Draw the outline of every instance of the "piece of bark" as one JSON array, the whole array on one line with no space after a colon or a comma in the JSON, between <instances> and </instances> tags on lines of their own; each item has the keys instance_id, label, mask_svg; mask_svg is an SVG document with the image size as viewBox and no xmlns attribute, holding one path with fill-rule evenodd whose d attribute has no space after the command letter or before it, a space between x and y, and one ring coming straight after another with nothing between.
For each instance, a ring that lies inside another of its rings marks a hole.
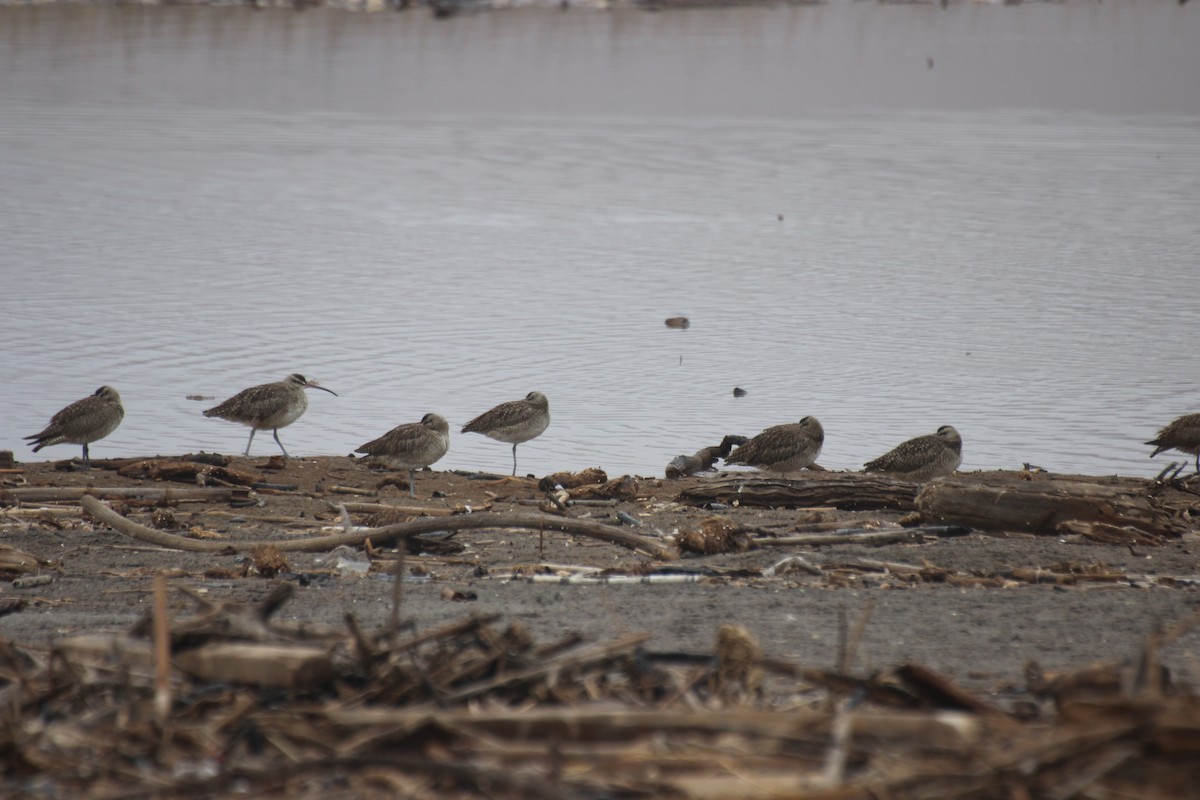
<instances>
[{"instance_id":1,"label":"piece of bark","mask_svg":"<svg viewBox=\"0 0 1200 800\"><path fill-rule=\"evenodd\" d=\"M0 544L0 573L11 575L16 574L22 574L36 571L41 567L37 558L8 544Z\"/></svg>"},{"instance_id":2,"label":"piece of bark","mask_svg":"<svg viewBox=\"0 0 1200 800\"><path fill-rule=\"evenodd\" d=\"M172 460L148 459L124 466L116 471L119 475L130 478L180 482L194 484L210 478L225 483L248 487L262 479L258 474L232 469L226 466L206 464L193 461L170 459Z\"/></svg>"},{"instance_id":3,"label":"piece of bark","mask_svg":"<svg viewBox=\"0 0 1200 800\"><path fill-rule=\"evenodd\" d=\"M965 525L985 530L1026 532L1047 535L1057 534L1059 525L1069 521L1092 522L1115 526L1129 526L1147 534L1180 537L1188 529L1169 512L1161 508L1156 500L1136 490L1098 483L1062 480L1037 481L1005 480L985 485L948 480L927 483L916 499L916 506L927 522Z\"/></svg>"},{"instance_id":4,"label":"piece of bark","mask_svg":"<svg viewBox=\"0 0 1200 800\"><path fill-rule=\"evenodd\" d=\"M608 475L604 470L598 467L590 467L578 472L558 472L546 476L541 480L549 482L551 486L559 485L568 490L587 485L603 484L608 481Z\"/></svg>"},{"instance_id":5,"label":"piece of bark","mask_svg":"<svg viewBox=\"0 0 1200 800\"><path fill-rule=\"evenodd\" d=\"M56 640L52 651L70 665L111 668L115 666L132 667L148 674L153 673L155 658L151 644L148 640L132 638L123 634L84 634Z\"/></svg>"},{"instance_id":6,"label":"piece of bark","mask_svg":"<svg viewBox=\"0 0 1200 800\"><path fill-rule=\"evenodd\" d=\"M936 708L967 711L992 717L1008 719L1009 714L957 686L948 678L918 664L909 663L902 665L895 670L895 674L904 682L913 693Z\"/></svg>"},{"instance_id":7,"label":"piece of bark","mask_svg":"<svg viewBox=\"0 0 1200 800\"><path fill-rule=\"evenodd\" d=\"M284 688L305 688L320 685L333 677L333 664L326 650L308 646L250 643L216 643L175 654L174 661L179 668L195 678L210 682Z\"/></svg>"},{"instance_id":8,"label":"piece of bark","mask_svg":"<svg viewBox=\"0 0 1200 800\"><path fill-rule=\"evenodd\" d=\"M1167 541L1163 536L1152 534L1130 526L1120 526L1097 522L1089 522L1077 520L1068 520L1057 525L1057 533L1064 535L1077 535L1094 542L1119 546L1163 546Z\"/></svg>"}]
</instances>

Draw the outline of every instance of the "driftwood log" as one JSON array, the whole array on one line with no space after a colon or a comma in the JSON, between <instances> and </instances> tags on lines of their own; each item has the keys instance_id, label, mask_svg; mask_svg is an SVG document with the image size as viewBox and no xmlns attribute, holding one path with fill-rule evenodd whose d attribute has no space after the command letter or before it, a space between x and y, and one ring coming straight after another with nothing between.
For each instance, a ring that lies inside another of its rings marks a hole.
<instances>
[{"instance_id":1,"label":"driftwood log","mask_svg":"<svg viewBox=\"0 0 1200 800\"><path fill-rule=\"evenodd\" d=\"M1177 537L1190 529L1156 499L1138 488L1075 480L1044 480L1033 482L1015 479L988 482L938 481L927 483L916 499L916 507L926 522L933 524L952 524L993 531L1013 531L1052 535L1064 532L1061 528L1068 523L1102 523L1107 526L1131 528L1146 534Z\"/></svg>"},{"instance_id":2,"label":"driftwood log","mask_svg":"<svg viewBox=\"0 0 1200 800\"><path fill-rule=\"evenodd\" d=\"M38 502L70 500L77 500L83 497L142 499L165 503L177 501L206 501L217 502L249 498L249 490L241 487L92 487L24 487L0 490L0 503Z\"/></svg>"},{"instance_id":3,"label":"driftwood log","mask_svg":"<svg viewBox=\"0 0 1200 800\"><path fill-rule=\"evenodd\" d=\"M727 477L684 488L678 496L679 502L696 505L715 502L733 505L784 508L806 508L816 506L832 506L842 510L865 510L888 509L912 511L919 485L875 475L821 473L819 478L798 480L757 477Z\"/></svg>"},{"instance_id":4,"label":"driftwood log","mask_svg":"<svg viewBox=\"0 0 1200 800\"><path fill-rule=\"evenodd\" d=\"M596 538L623 546L662 560L675 559L675 550L659 540L635 534L616 527L592 521L545 515L484 512L447 517L423 519L352 533L295 540L220 541L198 540L167 533L138 524L118 514L93 497L86 496L81 499L84 510L95 519L131 537L165 547L192 552L246 552L261 546L272 546L284 551L323 552L343 545L360 546L369 539L376 546L411 536L435 532L490 528L536 531L554 531Z\"/></svg>"}]
</instances>

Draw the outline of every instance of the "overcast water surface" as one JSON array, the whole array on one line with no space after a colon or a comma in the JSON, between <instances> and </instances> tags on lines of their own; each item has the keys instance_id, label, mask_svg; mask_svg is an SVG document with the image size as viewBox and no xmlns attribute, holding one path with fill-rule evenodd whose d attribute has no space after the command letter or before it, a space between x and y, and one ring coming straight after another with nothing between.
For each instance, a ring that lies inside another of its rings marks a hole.
<instances>
[{"instance_id":1,"label":"overcast water surface","mask_svg":"<svg viewBox=\"0 0 1200 800\"><path fill-rule=\"evenodd\" d=\"M1200 408L1200 4L1165 2L902 5L834 0L826 5L666 12L528 9L437 20L419 9L402 13L66 6L0 7L0 446L26 459L76 456L73 444L31 455L22 442L65 404L110 383L121 392L128 416L115 434L91 447L94 457L242 451L248 430L199 413L239 389L300 372L340 393L311 392L309 413L279 434L292 454L341 454L399 424L436 410L452 422L451 451L437 467L509 471L509 446L456 430L491 405L537 390L549 396L553 422L542 438L518 448L522 473L601 466L611 473L659 474L673 455L810 414L825 424L824 467L853 469L904 439L953 423L965 438L963 469L1018 468L1026 461L1057 471L1153 476L1162 465L1142 443L1174 416ZM688 316L688 330L667 329L664 318ZM253 453L276 451L265 433Z\"/></svg>"}]
</instances>

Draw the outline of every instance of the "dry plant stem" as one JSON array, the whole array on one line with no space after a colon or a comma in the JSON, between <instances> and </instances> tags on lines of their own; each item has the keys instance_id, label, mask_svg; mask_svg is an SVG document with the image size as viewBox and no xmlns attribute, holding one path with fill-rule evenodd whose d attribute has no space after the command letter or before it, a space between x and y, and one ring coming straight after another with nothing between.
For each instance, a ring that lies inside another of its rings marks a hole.
<instances>
[{"instance_id":1,"label":"dry plant stem","mask_svg":"<svg viewBox=\"0 0 1200 800\"><path fill-rule=\"evenodd\" d=\"M155 683L154 708L156 721L160 727L165 724L171 708L170 666L170 640L166 580L165 574L160 571L154 578L154 622L153 626L155 663Z\"/></svg>"},{"instance_id":2,"label":"dry plant stem","mask_svg":"<svg viewBox=\"0 0 1200 800\"><path fill-rule=\"evenodd\" d=\"M876 597L870 597L854 626L850 634L845 653L845 662L842 666L842 672L849 672L857 653L857 649L876 604Z\"/></svg>"},{"instance_id":3,"label":"dry plant stem","mask_svg":"<svg viewBox=\"0 0 1200 800\"><path fill-rule=\"evenodd\" d=\"M662 560L675 559L675 551L658 541L593 521L528 514L486 512L434 519L422 519L353 533L300 540L202 541L166 533L132 522L113 511L93 497L86 496L82 498L82 508L95 519L126 535L166 547L192 552L247 552L255 547L271 545L282 551L301 552L324 552L343 545L359 546L369 539L377 545L416 535L442 531L452 531L489 528L536 530L542 527L570 534L587 536L618 544Z\"/></svg>"},{"instance_id":4,"label":"dry plant stem","mask_svg":"<svg viewBox=\"0 0 1200 800\"><path fill-rule=\"evenodd\" d=\"M404 572L405 556L405 548L401 547L398 551L398 555L394 565L393 595L389 630L391 640L395 642L400 626L400 610L402 599L402 584Z\"/></svg>"}]
</instances>

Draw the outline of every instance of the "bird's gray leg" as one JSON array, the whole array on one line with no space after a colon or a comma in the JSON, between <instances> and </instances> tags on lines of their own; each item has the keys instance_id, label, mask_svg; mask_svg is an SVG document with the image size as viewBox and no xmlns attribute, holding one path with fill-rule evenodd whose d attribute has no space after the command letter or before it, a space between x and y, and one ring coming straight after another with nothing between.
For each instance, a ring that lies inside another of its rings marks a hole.
<instances>
[{"instance_id":1,"label":"bird's gray leg","mask_svg":"<svg viewBox=\"0 0 1200 800\"><path fill-rule=\"evenodd\" d=\"M249 457L250 447L257 429L252 427L250 435L248 441L247 446L244 452L244 457Z\"/></svg>"},{"instance_id":2,"label":"bird's gray leg","mask_svg":"<svg viewBox=\"0 0 1200 800\"><path fill-rule=\"evenodd\" d=\"M82 457L83 465L84 469L90 469L90 463L88 443L84 443L82 446Z\"/></svg>"},{"instance_id":3,"label":"bird's gray leg","mask_svg":"<svg viewBox=\"0 0 1200 800\"><path fill-rule=\"evenodd\" d=\"M513 470L512 474L515 478L517 467L517 463L516 454L517 444L514 443L512 448L513 460Z\"/></svg>"},{"instance_id":4,"label":"bird's gray leg","mask_svg":"<svg viewBox=\"0 0 1200 800\"><path fill-rule=\"evenodd\" d=\"M1200 453L1197 454L1196 464L1196 468L1197 474L1200 474Z\"/></svg>"},{"instance_id":5,"label":"bird's gray leg","mask_svg":"<svg viewBox=\"0 0 1200 800\"><path fill-rule=\"evenodd\" d=\"M408 471L410 493L410 497L415 498L414 479L414 470L410 468Z\"/></svg>"},{"instance_id":6,"label":"bird's gray leg","mask_svg":"<svg viewBox=\"0 0 1200 800\"><path fill-rule=\"evenodd\" d=\"M279 438L277 429L275 429L273 433L274 433L274 438L283 453L285 458L289 457L283 445Z\"/></svg>"}]
</instances>

